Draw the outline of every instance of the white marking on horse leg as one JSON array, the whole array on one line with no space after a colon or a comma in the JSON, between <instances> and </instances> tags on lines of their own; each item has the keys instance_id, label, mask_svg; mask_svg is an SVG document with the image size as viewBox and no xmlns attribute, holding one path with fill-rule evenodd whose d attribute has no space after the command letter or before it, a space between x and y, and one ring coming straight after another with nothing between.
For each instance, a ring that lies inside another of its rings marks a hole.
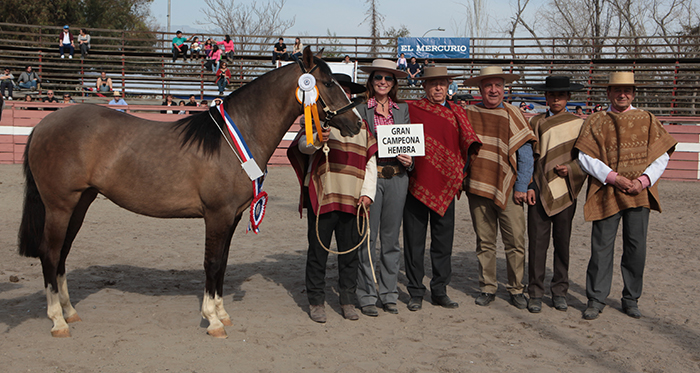
<instances>
[{"instance_id":1,"label":"white marking on horse leg","mask_svg":"<svg viewBox=\"0 0 700 373\"><path fill-rule=\"evenodd\" d=\"M203 318L207 319L209 321L209 325L207 329L207 333L215 337L220 338L228 338L223 324L219 319L216 313L217 307L215 298L210 296L206 291L203 297L202 309L201 313Z\"/></svg>"},{"instance_id":2,"label":"white marking on horse leg","mask_svg":"<svg viewBox=\"0 0 700 373\"><path fill-rule=\"evenodd\" d=\"M59 301L62 308L63 314L66 322L71 323L81 321L81 320L76 311L71 304L69 295L68 291L67 282L65 274L57 276L58 289Z\"/></svg>"},{"instance_id":3,"label":"white marking on horse leg","mask_svg":"<svg viewBox=\"0 0 700 373\"><path fill-rule=\"evenodd\" d=\"M58 292L54 291L52 285L49 284L46 288L47 306L47 315L53 322L53 326L51 330L52 337L70 337L70 332L67 324L63 316L63 315Z\"/></svg>"},{"instance_id":4,"label":"white marking on horse leg","mask_svg":"<svg viewBox=\"0 0 700 373\"><path fill-rule=\"evenodd\" d=\"M216 313L218 318L222 323L225 326L231 326L233 325L231 320L229 314L225 311L223 303L223 299L220 295L216 295L214 299L216 307Z\"/></svg>"}]
</instances>

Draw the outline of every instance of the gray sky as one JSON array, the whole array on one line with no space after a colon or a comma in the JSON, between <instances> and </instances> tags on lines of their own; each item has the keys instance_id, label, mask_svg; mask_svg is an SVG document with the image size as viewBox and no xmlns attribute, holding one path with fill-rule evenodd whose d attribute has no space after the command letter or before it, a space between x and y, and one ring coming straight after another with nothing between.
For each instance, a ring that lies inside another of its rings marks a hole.
<instances>
[{"instance_id":1,"label":"gray sky","mask_svg":"<svg viewBox=\"0 0 700 373\"><path fill-rule=\"evenodd\" d=\"M307 34L313 36L325 36L328 30L340 36L369 36L369 28L367 24L358 25L365 19L367 6L364 0L287 0L284 10L288 18L296 16L295 24L285 35L290 36ZM443 32L433 31L426 36L437 37L456 37L455 22L464 22L464 8L459 1L442 0L436 1L432 0L379 0L379 12L385 16L384 28L392 27L399 28L402 24L408 27L413 37L423 36L428 30L440 27L447 30ZM204 5L204 1L180 0L172 0L172 27L172 31L181 27L184 31L207 28L197 25L196 21L205 22L201 9ZM489 14L496 19L506 19L511 13L510 0L486 0ZM151 14L161 26L164 31L167 27L167 8L168 0L154 0L151 7ZM541 0L533 0L528 7L529 12L534 12ZM238 0L249 4L251 0ZM264 3L268 0L258 0L259 3Z\"/></svg>"}]
</instances>

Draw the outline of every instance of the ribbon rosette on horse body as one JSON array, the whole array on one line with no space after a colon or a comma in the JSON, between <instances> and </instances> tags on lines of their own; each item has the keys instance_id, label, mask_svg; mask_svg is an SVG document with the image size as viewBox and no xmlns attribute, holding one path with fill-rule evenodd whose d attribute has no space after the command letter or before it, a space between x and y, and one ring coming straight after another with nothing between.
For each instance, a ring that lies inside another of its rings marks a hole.
<instances>
[{"instance_id":1,"label":"ribbon rosette on horse body","mask_svg":"<svg viewBox=\"0 0 700 373\"><path fill-rule=\"evenodd\" d=\"M319 94L316 85L316 80L314 76L309 73L303 73L298 80L298 87L296 91L296 99L304 106L305 128L307 144L313 144L312 117L316 124L317 134L319 141L321 141L321 136L320 134L322 130L316 103L318 100Z\"/></svg>"}]
</instances>

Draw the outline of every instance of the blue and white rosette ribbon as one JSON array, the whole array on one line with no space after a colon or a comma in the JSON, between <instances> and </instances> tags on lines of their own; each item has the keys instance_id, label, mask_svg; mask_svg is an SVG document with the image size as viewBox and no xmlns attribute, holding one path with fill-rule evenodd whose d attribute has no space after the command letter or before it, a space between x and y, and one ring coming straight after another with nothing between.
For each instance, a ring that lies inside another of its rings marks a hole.
<instances>
[{"instance_id":1,"label":"blue and white rosette ribbon","mask_svg":"<svg viewBox=\"0 0 700 373\"><path fill-rule=\"evenodd\" d=\"M259 227L264 217L266 210L266 206L268 199L268 194L262 190L264 180L267 174L267 170L266 169L264 175L253 181L254 197L250 209L250 221L246 232L252 231L256 234L260 233Z\"/></svg>"}]
</instances>

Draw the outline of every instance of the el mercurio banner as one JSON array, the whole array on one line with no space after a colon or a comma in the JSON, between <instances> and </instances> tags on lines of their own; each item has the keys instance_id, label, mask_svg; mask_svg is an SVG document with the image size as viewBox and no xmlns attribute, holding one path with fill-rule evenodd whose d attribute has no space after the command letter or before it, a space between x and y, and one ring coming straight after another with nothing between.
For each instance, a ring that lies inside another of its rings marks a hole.
<instances>
[{"instance_id":1,"label":"el mercurio banner","mask_svg":"<svg viewBox=\"0 0 700 373\"><path fill-rule=\"evenodd\" d=\"M426 58L432 59L461 58L469 58L469 38L453 38L423 37L419 38L413 37L398 37L398 56L403 52L406 58L415 57L419 59Z\"/></svg>"}]
</instances>

